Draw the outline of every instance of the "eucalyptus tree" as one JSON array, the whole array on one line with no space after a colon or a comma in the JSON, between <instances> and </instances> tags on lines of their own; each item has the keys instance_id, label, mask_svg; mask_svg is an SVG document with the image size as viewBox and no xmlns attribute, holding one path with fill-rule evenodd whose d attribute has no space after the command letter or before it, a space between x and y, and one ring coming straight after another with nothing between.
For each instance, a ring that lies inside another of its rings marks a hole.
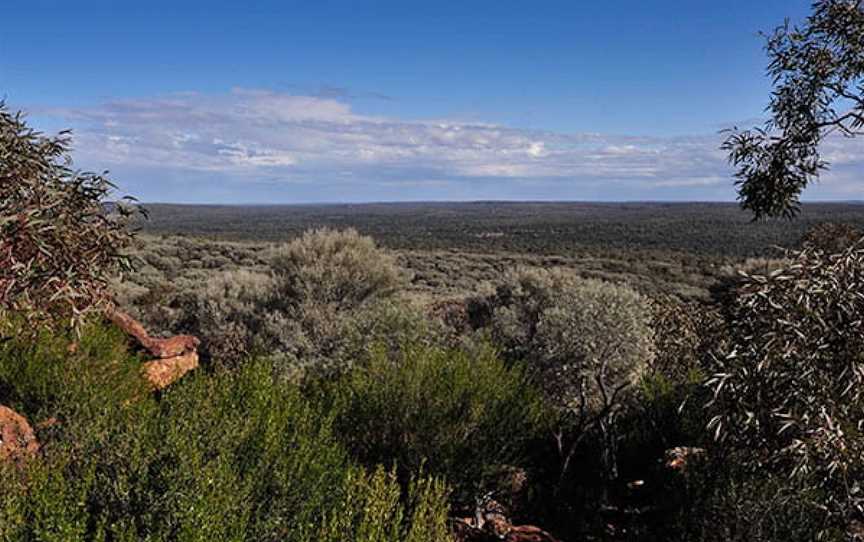
<instances>
[{"instance_id":1,"label":"eucalyptus tree","mask_svg":"<svg viewBox=\"0 0 864 542\"><path fill-rule=\"evenodd\" d=\"M110 302L109 279L129 264L122 251L134 238L127 222L133 211L122 205L109 205L106 201L115 187L105 175L74 170L70 153L71 138L67 131L50 138L30 128L21 113L13 113L0 101L0 316L18 313L32 322L77 324L88 313Z\"/></svg>"},{"instance_id":2,"label":"eucalyptus tree","mask_svg":"<svg viewBox=\"0 0 864 542\"><path fill-rule=\"evenodd\" d=\"M829 165L820 154L820 146L828 137L839 136L851 138L861 134L864 129L864 7L861 0L819 0L813 4L812 12L801 26L791 25L788 20L766 36L766 51L770 60L767 70L774 84L768 109L770 117L763 126L743 131L733 129L723 145L736 172L739 199L743 208L753 212L755 219L774 217L793 218L800 210L800 194Z\"/></svg>"}]
</instances>

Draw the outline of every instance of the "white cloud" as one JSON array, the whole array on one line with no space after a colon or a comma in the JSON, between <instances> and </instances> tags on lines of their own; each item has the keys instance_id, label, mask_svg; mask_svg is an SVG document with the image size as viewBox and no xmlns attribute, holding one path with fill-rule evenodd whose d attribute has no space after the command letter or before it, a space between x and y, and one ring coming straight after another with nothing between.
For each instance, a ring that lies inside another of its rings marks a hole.
<instances>
[{"instance_id":1,"label":"white cloud","mask_svg":"<svg viewBox=\"0 0 864 542\"><path fill-rule=\"evenodd\" d=\"M556 186L564 197L579 197L579 186L615 187L608 197L627 199L634 197L670 197L670 190L710 190L727 198L732 195L730 168L720 147L722 134L668 138L594 134L570 134L523 130L500 125L440 119L425 121L356 114L347 103L330 97L300 96L261 90L236 89L225 95L186 93L157 98L116 101L92 107L46 111L75 128L76 160L87 167L166 169L215 174L225 177L273 182L333 178L345 183L364 182L396 187L470 186L486 182L543 181L553 197ZM833 138L825 144L825 157L835 165L820 185L820 196L848 197L862 186L856 175L864 172L864 141Z\"/></svg>"}]
</instances>

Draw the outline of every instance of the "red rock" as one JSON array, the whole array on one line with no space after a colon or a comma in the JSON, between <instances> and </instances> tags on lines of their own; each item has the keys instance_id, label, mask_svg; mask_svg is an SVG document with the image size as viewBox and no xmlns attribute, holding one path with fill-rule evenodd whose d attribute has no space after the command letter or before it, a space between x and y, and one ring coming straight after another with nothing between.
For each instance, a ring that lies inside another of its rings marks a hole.
<instances>
[{"instance_id":1,"label":"red rock","mask_svg":"<svg viewBox=\"0 0 864 542\"><path fill-rule=\"evenodd\" d=\"M24 417L7 407L0 405L0 461L13 461L17 463L35 456L38 452L40 447L32 428Z\"/></svg>"},{"instance_id":2,"label":"red rock","mask_svg":"<svg viewBox=\"0 0 864 542\"><path fill-rule=\"evenodd\" d=\"M185 335L174 336L166 339L151 337L142 324L129 315L113 308L107 312L109 319L127 334L136 339L138 343L153 355L159 358L173 358L196 350L200 343L199 339L193 336Z\"/></svg>"},{"instance_id":3,"label":"red rock","mask_svg":"<svg viewBox=\"0 0 864 542\"><path fill-rule=\"evenodd\" d=\"M108 318L123 331L135 339L141 346L158 359L143 363L143 372L145 377L154 389L161 390L168 386L190 371L198 367L199 360L197 350L200 343L199 339L193 336L185 335L180 335L164 339L151 337L142 324L129 315L113 308L107 311Z\"/></svg>"},{"instance_id":4,"label":"red rock","mask_svg":"<svg viewBox=\"0 0 864 542\"><path fill-rule=\"evenodd\" d=\"M146 347L146 343L150 340L149 334L140 322L131 317L131 316L116 309L109 309L105 313L113 323L127 334L136 339L141 345Z\"/></svg>"},{"instance_id":5,"label":"red rock","mask_svg":"<svg viewBox=\"0 0 864 542\"><path fill-rule=\"evenodd\" d=\"M151 338L145 346L154 356L161 358L172 358L190 352L196 351L200 343L199 338L188 335L179 335L165 339Z\"/></svg>"},{"instance_id":6,"label":"red rock","mask_svg":"<svg viewBox=\"0 0 864 542\"><path fill-rule=\"evenodd\" d=\"M193 351L182 355L168 358L162 358L143 363L143 370L146 378L153 388L157 390L162 390L192 370L198 367L198 353Z\"/></svg>"}]
</instances>

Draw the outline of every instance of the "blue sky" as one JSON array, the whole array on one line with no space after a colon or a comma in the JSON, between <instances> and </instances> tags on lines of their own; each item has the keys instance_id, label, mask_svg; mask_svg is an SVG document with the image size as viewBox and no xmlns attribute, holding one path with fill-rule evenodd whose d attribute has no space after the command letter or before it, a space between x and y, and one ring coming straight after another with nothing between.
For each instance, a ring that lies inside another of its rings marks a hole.
<instances>
[{"instance_id":1,"label":"blue sky","mask_svg":"<svg viewBox=\"0 0 864 542\"><path fill-rule=\"evenodd\" d=\"M699 200L735 198L717 130L732 124L749 124L760 118L771 88L764 76L765 58L757 32L806 15L810 1L786 0L563 2L268 1L146 2L29 0L4 6L5 23L0 30L0 90L10 106L26 110L34 124L48 131L71 126L76 134L75 159L82 168L110 170L124 191L148 201L223 202L282 202L453 199ZM807 196L813 199L859 199L855 184L864 164L861 142L832 141L825 151L836 167Z\"/></svg>"}]
</instances>

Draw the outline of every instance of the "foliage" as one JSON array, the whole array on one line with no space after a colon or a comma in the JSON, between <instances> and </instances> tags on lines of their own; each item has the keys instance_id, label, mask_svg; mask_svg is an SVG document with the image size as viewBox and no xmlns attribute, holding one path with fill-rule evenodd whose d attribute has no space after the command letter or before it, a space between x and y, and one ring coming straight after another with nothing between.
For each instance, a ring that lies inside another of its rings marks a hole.
<instances>
[{"instance_id":1,"label":"foliage","mask_svg":"<svg viewBox=\"0 0 864 542\"><path fill-rule=\"evenodd\" d=\"M635 382L643 369L653 358L653 338L647 300L627 287L594 280L585 280L563 270L526 270L514 273L496 289L491 325L493 337L503 346L509 358L528 360L531 365L552 378L544 378L548 393L565 409L578 408L578 402L596 403L604 391L591 375L596 371L603 372L605 385Z\"/></svg>"},{"instance_id":2,"label":"foliage","mask_svg":"<svg viewBox=\"0 0 864 542\"><path fill-rule=\"evenodd\" d=\"M433 478L416 476L403 488L389 471L374 465L367 470L353 464L333 434L332 414L304 396L298 388L275 375L268 363L253 362L234 372L211 375L199 372L164 392L159 402L150 396L111 392L105 371L123 350L123 337L97 326L83 332L81 359L69 360L61 354L69 338L44 336L38 342L13 340L2 353L0 382L9 390L6 397L32 419L53 412L61 417L54 427L40 431L45 456L21 469L0 465L0 540L130 540L179 541L193 540L402 541L429 542L447 539L447 488ZM48 375L62 374L71 394L50 376L48 382L26 368L39 365L55 368ZM134 357L119 363L136 368Z\"/></svg>"},{"instance_id":3,"label":"foliage","mask_svg":"<svg viewBox=\"0 0 864 542\"><path fill-rule=\"evenodd\" d=\"M339 434L353 454L365 464L392 463L405 473L414 472L422 468L453 483L461 500L475 496L497 466L518 464L525 461L528 443L542 430L544 407L541 397L519 367L506 367L488 347L475 353L426 346L410 345L394 356L381 347L366 364L357 367L336 384L337 392L342 395L338 424Z\"/></svg>"},{"instance_id":4,"label":"foliage","mask_svg":"<svg viewBox=\"0 0 864 542\"><path fill-rule=\"evenodd\" d=\"M666 492L665 499L678 501L679 510L676 517L666 519L659 532L668 540L716 542L783 541L807 542L814 541L837 542L849 540L841 528L832 525L824 511L811 505L822 497L814 488L791 481L784 476L761 473L743 473L724 458L718 456L687 472L667 481L662 490Z\"/></svg>"},{"instance_id":5,"label":"foliage","mask_svg":"<svg viewBox=\"0 0 864 542\"><path fill-rule=\"evenodd\" d=\"M656 274L684 262L686 268L701 267L709 257L762 257L771 246L792 247L808 228L825 221L845 222L864 228L864 213L859 203L805 203L796 221L752 222L752 215L733 203L709 202L654 203L650 202L609 203L563 202L458 202L335 205L212 206L152 204L147 206L152 218L141 226L148 235L188 235L187 242L199 246L197 258L205 261L219 254L227 257L224 247L191 236L230 241L285 242L296 238L310 228L354 228L372 237L382 246L399 253L401 264L421 275L436 275L436 264L406 266L405 258L419 251L442 256L496 255L504 259L530 255L530 262L548 267L570 262L614 272L616 262L626 268L646 268ZM210 245L202 256L200 247L204 244ZM448 277L452 282L466 271Z\"/></svg>"},{"instance_id":6,"label":"foliage","mask_svg":"<svg viewBox=\"0 0 864 542\"><path fill-rule=\"evenodd\" d=\"M864 237L864 231L849 224L826 222L815 226L807 231L800 241L801 248L821 251L832 254L842 252L859 241Z\"/></svg>"},{"instance_id":7,"label":"foliage","mask_svg":"<svg viewBox=\"0 0 864 542\"><path fill-rule=\"evenodd\" d=\"M410 308L394 301L393 296L404 284L405 274L388 253L376 248L374 242L352 230L343 231L315 230L290 243L277 246L255 260L233 247L220 247L226 261L242 257L244 265L237 267L214 261L214 269L184 284L189 287L177 294L165 285L166 275L182 272L182 262L169 253L148 253L145 257L149 265L167 266L156 279L134 277L151 286L142 293L144 303L132 301L143 311L145 322L177 332L197 334L203 341L202 352L211 363L220 367L234 367L254 355L276 359L287 369L342 370L363 355L363 345L374 338L398 342L403 333L423 333L426 322L411 314ZM126 299L135 291L134 286L120 288ZM184 246L193 251L199 248L194 241L184 241ZM154 307L153 294L167 297ZM165 305L172 308L165 314Z\"/></svg>"},{"instance_id":8,"label":"foliage","mask_svg":"<svg viewBox=\"0 0 864 542\"><path fill-rule=\"evenodd\" d=\"M650 306L646 299L628 287L595 280L586 280L560 269L547 270L522 270L512 274L497 289L492 300L491 333L509 359L525 360L547 395L559 409L564 425L557 432L558 449L561 456L561 476L565 475L579 443L589 431L600 430L604 442L605 465L611 478L616 476L615 451L617 440L614 429L615 420L622 407L624 394L638 380L654 354ZM568 432L572 442L565 443Z\"/></svg>"},{"instance_id":9,"label":"foliage","mask_svg":"<svg viewBox=\"0 0 864 542\"><path fill-rule=\"evenodd\" d=\"M215 365L225 367L235 366L250 357L253 353L274 354L281 350L273 337L267 334L268 326L277 316L270 307L276 283L270 274L246 269L211 272L209 279L198 284L196 288L182 293L173 304L180 310L172 327L173 331L193 333L202 340L202 352Z\"/></svg>"},{"instance_id":10,"label":"foliage","mask_svg":"<svg viewBox=\"0 0 864 542\"><path fill-rule=\"evenodd\" d=\"M770 61L768 72L774 83L769 109L771 117L762 128L732 133L723 146L735 166L740 203L758 218L796 215L800 208L799 195L828 165L821 159L818 147L825 138L834 133L849 137L861 134L864 127L864 28L864 8L859 0L818 0L813 5L812 12L802 27L790 26L788 21L767 38L766 48Z\"/></svg>"},{"instance_id":11,"label":"foliage","mask_svg":"<svg viewBox=\"0 0 864 542\"><path fill-rule=\"evenodd\" d=\"M821 496L810 505L826 511L843 523L850 521L863 511L864 501L858 482L864 472L864 441L859 430L864 424L864 394L862 386L864 341L864 247L859 243L836 255L807 248L793 255L793 264L767 275L746 275L732 310L731 346L726 355L717 357L710 382L714 394L711 427L718 439L740 463L756 471L787 476Z\"/></svg>"},{"instance_id":12,"label":"foliage","mask_svg":"<svg viewBox=\"0 0 864 542\"><path fill-rule=\"evenodd\" d=\"M661 377L675 383L689 382L694 379L694 374L701 373L704 358L708 353L721 348L727 337L722 316L716 307L708 303L677 300L667 296L652 298L652 326L655 343L655 353L648 370L652 375Z\"/></svg>"},{"instance_id":13,"label":"foliage","mask_svg":"<svg viewBox=\"0 0 864 542\"><path fill-rule=\"evenodd\" d=\"M106 176L73 170L69 154L70 138L66 131L55 137L46 137L29 128L20 113L13 114L0 101L0 314L12 312L45 322L78 324L84 315L109 301L108 281L112 274L126 267L127 262L121 252L130 243L132 235L125 225L130 211L121 205L114 205L113 211L107 210L104 201L114 188Z\"/></svg>"},{"instance_id":14,"label":"foliage","mask_svg":"<svg viewBox=\"0 0 864 542\"><path fill-rule=\"evenodd\" d=\"M298 310L309 304L332 306L336 310L348 310L357 308L369 300L387 296L404 284L405 274L396 263L393 257L377 248L372 238L358 234L354 229L339 231L321 229L306 232L299 238L274 250L272 257L272 266L277 282L278 297L277 302Z\"/></svg>"}]
</instances>

